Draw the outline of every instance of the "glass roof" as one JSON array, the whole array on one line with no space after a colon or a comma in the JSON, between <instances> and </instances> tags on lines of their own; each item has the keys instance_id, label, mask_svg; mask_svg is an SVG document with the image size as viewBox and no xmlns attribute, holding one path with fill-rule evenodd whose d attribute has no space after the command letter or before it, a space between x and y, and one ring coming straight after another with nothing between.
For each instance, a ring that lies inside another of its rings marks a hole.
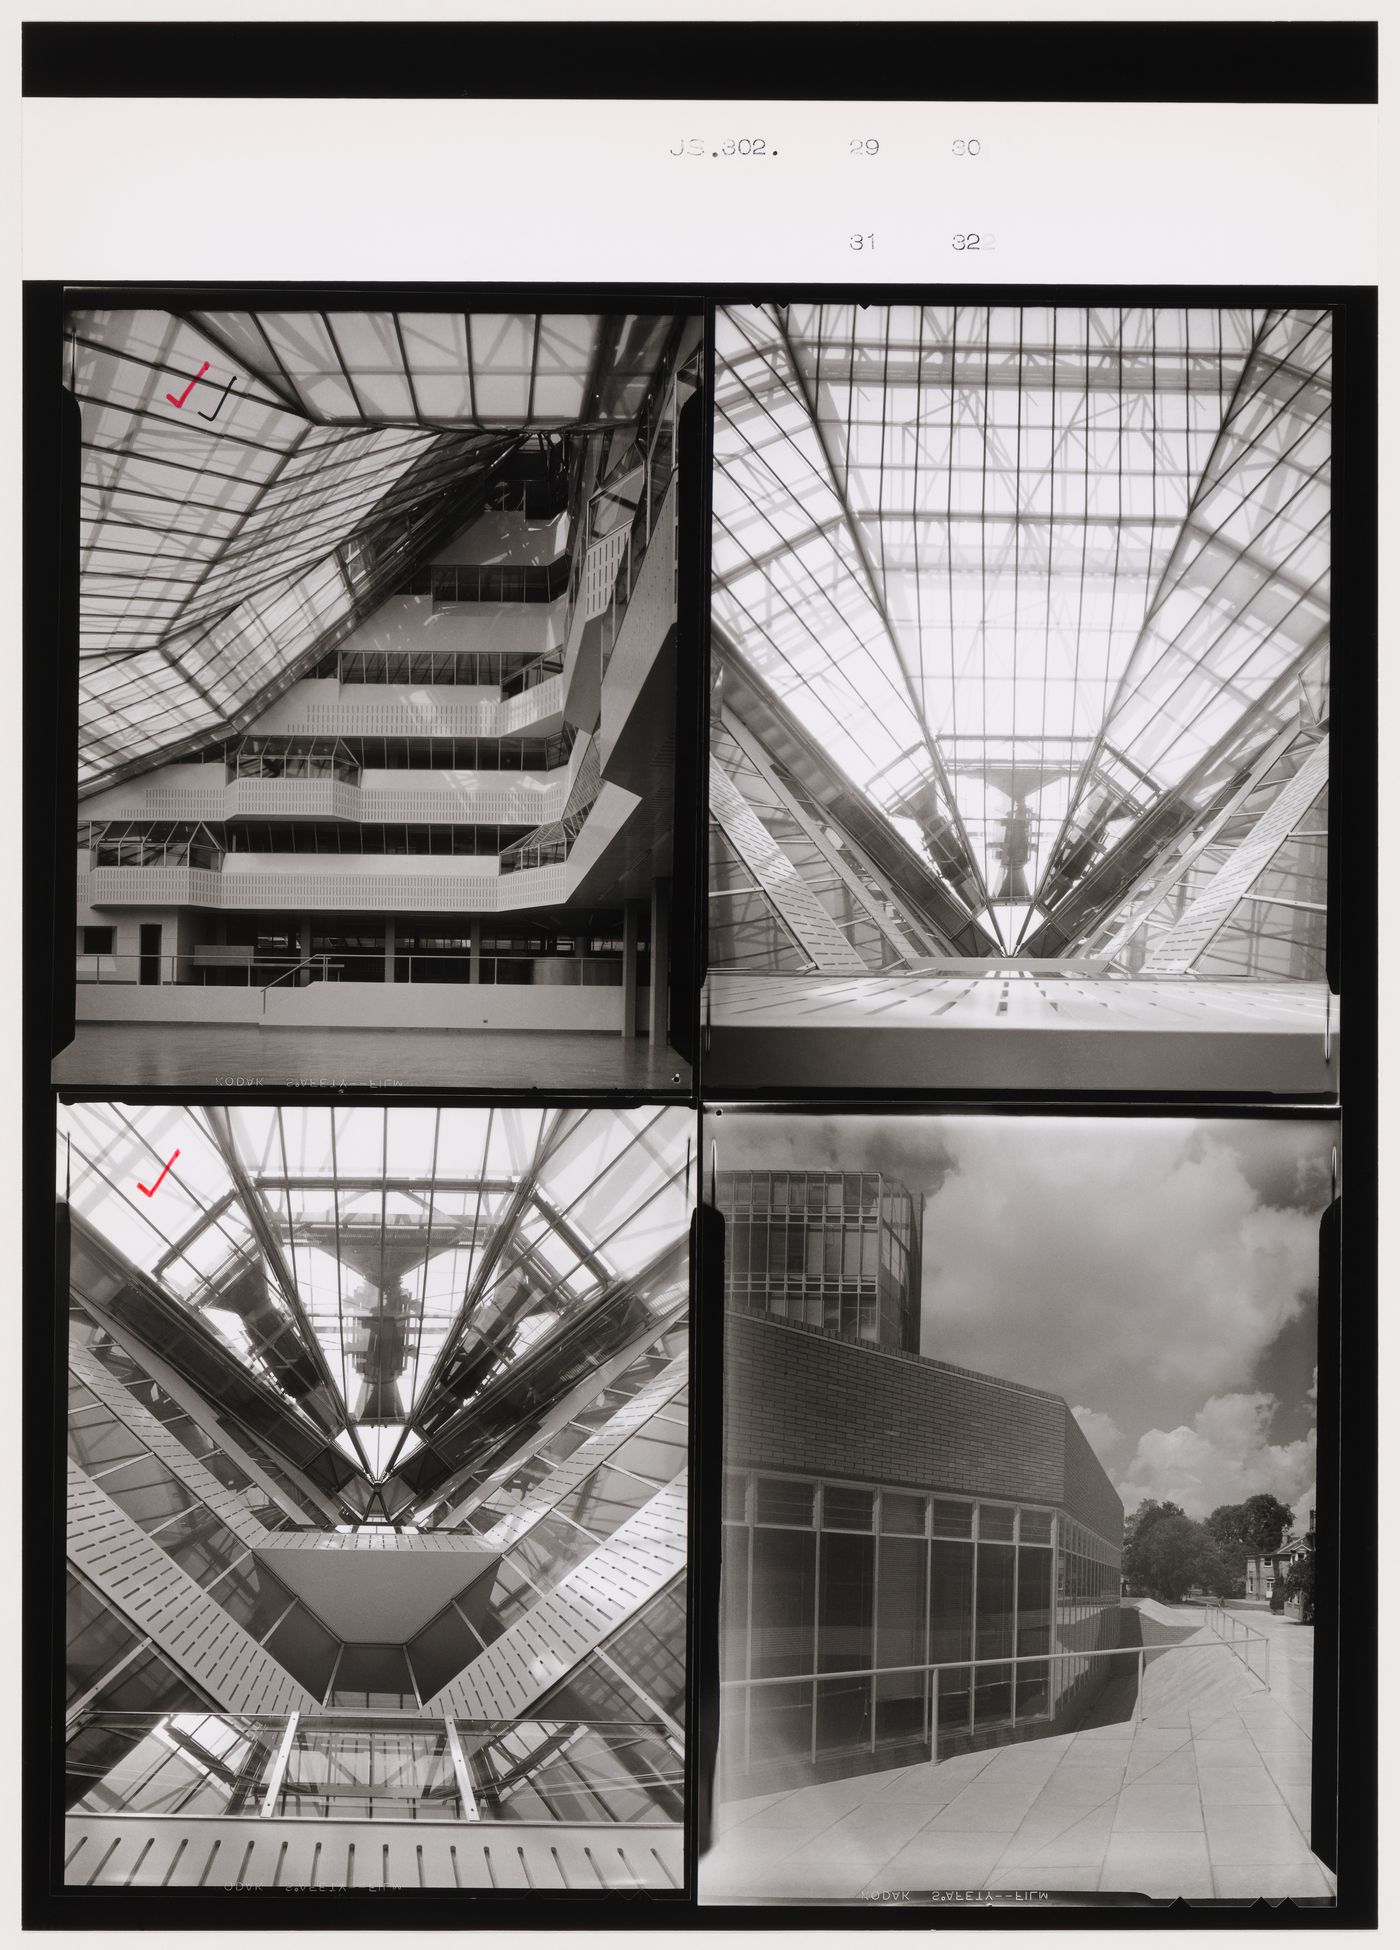
<instances>
[{"instance_id":1,"label":"glass roof","mask_svg":"<svg viewBox=\"0 0 1400 1950\"><path fill-rule=\"evenodd\" d=\"M723 642L952 886L1009 953L1029 945L1046 917L1163 797L1184 785L1249 715L1279 706L1327 626L1330 314L1231 309L833 306L721 310L716 327L714 619Z\"/></svg>"},{"instance_id":2,"label":"glass roof","mask_svg":"<svg viewBox=\"0 0 1400 1950\"><path fill-rule=\"evenodd\" d=\"M80 784L89 787L226 725L233 728L370 609L435 538L454 506L468 519L471 491L528 431L625 426L637 417L673 321L655 316L338 313L175 313L116 310L69 315L65 378L81 406Z\"/></svg>"},{"instance_id":3,"label":"glass roof","mask_svg":"<svg viewBox=\"0 0 1400 1950\"><path fill-rule=\"evenodd\" d=\"M169 1295L203 1319L237 1358L274 1387L280 1387L278 1349L285 1333L311 1354L344 1412L346 1451L381 1479L397 1449L412 1447L409 1423L429 1402L450 1348L453 1400L461 1403L464 1373L474 1394L583 1314L603 1292L636 1277L686 1233L690 1209L690 1120L680 1110L583 1111L394 1107L237 1107L230 1110L88 1104L59 1108L59 1175L75 1211Z\"/></svg>"}]
</instances>

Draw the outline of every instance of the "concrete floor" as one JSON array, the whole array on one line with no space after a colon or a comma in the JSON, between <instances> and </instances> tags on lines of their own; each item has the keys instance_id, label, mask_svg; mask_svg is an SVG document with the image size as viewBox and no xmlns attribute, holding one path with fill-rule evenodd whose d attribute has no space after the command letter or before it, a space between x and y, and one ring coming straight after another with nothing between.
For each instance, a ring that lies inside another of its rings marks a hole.
<instances>
[{"instance_id":1,"label":"concrete floor","mask_svg":"<svg viewBox=\"0 0 1400 1950\"><path fill-rule=\"evenodd\" d=\"M1245 1613L1250 1628L1269 1637L1271 1691L1262 1690L1227 1646L1158 1656L1149 1667L1142 1719L721 1805L716 1846L699 1863L701 1903L870 1900L897 1890L1102 1891L1185 1898L1332 1898L1336 1881L1310 1849L1312 1630L1263 1611ZM1197 1625L1192 1643L1211 1640L1197 1609L1157 1607L1163 1622Z\"/></svg>"},{"instance_id":2,"label":"concrete floor","mask_svg":"<svg viewBox=\"0 0 1400 1950\"><path fill-rule=\"evenodd\" d=\"M54 1060L51 1079L56 1086L119 1093L128 1089L393 1088L431 1093L540 1091L543 1096L611 1090L639 1090L679 1099L689 1095L691 1067L669 1048L599 1032L259 1027L246 1025L90 1023L79 1025L74 1040Z\"/></svg>"}]
</instances>

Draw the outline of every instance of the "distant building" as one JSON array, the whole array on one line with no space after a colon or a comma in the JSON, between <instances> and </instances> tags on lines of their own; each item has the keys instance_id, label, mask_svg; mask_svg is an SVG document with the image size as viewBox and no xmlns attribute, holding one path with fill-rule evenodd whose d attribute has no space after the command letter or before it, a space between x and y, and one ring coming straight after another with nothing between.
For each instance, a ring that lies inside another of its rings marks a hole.
<instances>
[{"instance_id":1,"label":"distant building","mask_svg":"<svg viewBox=\"0 0 1400 1950\"><path fill-rule=\"evenodd\" d=\"M1309 1554L1315 1546L1315 1509L1309 1509L1307 1529L1290 1533L1283 1538L1274 1552L1252 1556L1246 1560L1245 1577L1245 1596L1272 1603L1275 1587L1284 1584L1295 1562ZM1296 1596L1288 1596L1281 1607L1285 1614L1301 1622L1303 1617L1302 1599Z\"/></svg>"},{"instance_id":2,"label":"distant building","mask_svg":"<svg viewBox=\"0 0 1400 1950\"><path fill-rule=\"evenodd\" d=\"M1056 1395L922 1357L918 1352L922 1200L885 1174L831 1171L720 1172L716 1201L726 1220L725 1491L721 1672L723 1712L720 1765L726 1791L735 1795L907 1763L938 1756L1007 1743L1076 1724L1108 1676L1109 1660L1075 1657L1118 1645L1122 1505L1064 1401Z\"/></svg>"}]
</instances>

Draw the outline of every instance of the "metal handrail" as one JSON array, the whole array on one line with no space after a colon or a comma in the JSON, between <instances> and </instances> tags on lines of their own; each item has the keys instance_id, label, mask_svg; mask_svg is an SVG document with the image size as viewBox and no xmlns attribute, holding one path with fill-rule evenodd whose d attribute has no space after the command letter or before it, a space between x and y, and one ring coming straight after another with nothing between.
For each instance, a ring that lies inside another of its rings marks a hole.
<instances>
[{"instance_id":1,"label":"metal handrail","mask_svg":"<svg viewBox=\"0 0 1400 1950\"><path fill-rule=\"evenodd\" d=\"M938 1751L940 1675L947 1672L968 1674L973 1686L982 1670L994 1667L1043 1666L1056 1663L1129 1656L1137 1660L1137 1686L1131 1723L1141 1722L1144 1681L1148 1655L1214 1650L1228 1643L1222 1639L1213 1644L1201 1642L1086 1649L946 1661L720 1681L721 1693L774 1687L874 1679L905 1674L928 1674L932 1682L925 1699L926 1733L931 1758L936 1764ZM1268 1639L1262 1639L1266 1649L1264 1675L1260 1682L1263 1689L1269 1690L1267 1652ZM871 1746L875 1739L875 1723L872 1715ZM1251 1677L1260 1678L1246 1662Z\"/></svg>"},{"instance_id":2,"label":"metal handrail","mask_svg":"<svg viewBox=\"0 0 1400 1950\"><path fill-rule=\"evenodd\" d=\"M525 694L563 672L564 652L561 644L541 653L501 683L501 696L507 698Z\"/></svg>"},{"instance_id":3,"label":"metal handrail","mask_svg":"<svg viewBox=\"0 0 1400 1950\"><path fill-rule=\"evenodd\" d=\"M822 1672L720 1681L721 1690L879 1677L916 1672L937 1673L948 1671L964 1672L992 1666L1017 1665L1121 1656L1145 1657L1149 1653L1214 1650L1211 1644L1181 1642L1159 1646L1133 1646L1038 1653L988 1658L972 1657L956 1660L862 1669L844 1669Z\"/></svg>"},{"instance_id":4,"label":"metal handrail","mask_svg":"<svg viewBox=\"0 0 1400 1950\"><path fill-rule=\"evenodd\" d=\"M1207 1627L1215 1632L1234 1651L1242 1637L1245 1644L1260 1643L1264 1646L1264 1684L1268 1689L1270 1662L1270 1640L1268 1635L1253 1631L1223 1604L1205 1606ZM1228 1638L1212 1620L1212 1614L1229 1621L1231 1629ZM1254 1672L1248 1654L1237 1654L1248 1671Z\"/></svg>"},{"instance_id":5,"label":"metal handrail","mask_svg":"<svg viewBox=\"0 0 1400 1950\"><path fill-rule=\"evenodd\" d=\"M155 1809L122 1807L69 1811L80 1820L85 1812L120 1819L134 1814L145 1820L164 1813L180 1818L282 1820L296 1815L284 1805L284 1797L315 1802L339 1797L378 1804L368 1816L336 1812L337 1820L394 1819L399 1807L440 1807L440 1819L453 1820L450 1804L455 1795L463 1822L514 1821L504 1807L517 1778L529 1786L534 1770L547 1770L559 1757L576 1763L575 1736L593 1732L605 1737L605 1755L642 1746L642 1768L616 1777L594 1757L579 1778L603 1813L578 1816L550 1809L534 1818L604 1829L617 1825L603 1796L619 1784L653 1790L653 1806L640 1824L654 1827L668 1820L661 1797L680 1793L682 1759L672 1732L660 1719L637 1718L621 1721L541 1718L477 1719L421 1712L382 1715L351 1709L270 1714L233 1712L212 1707L154 1711L90 1711L77 1716L66 1736L70 1753L87 1728L104 1729L142 1744L164 1730L192 1765L206 1764L202 1783L218 1779L237 1804L193 1817L181 1807ZM341 1733L397 1743L408 1737L443 1743L452 1772L433 1781L288 1781L291 1759L306 1743L314 1753L319 1736ZM228 1746L200 1750L200 1727L209 1721L226 1728L235 1739L254 1742L255 1767L249 1768L247 1754L225 1762ZM95 1785L108 1778L117 1757L99 1751L89 1759L80 1752L69 1768ZM534 1732L544 1737L537 1749L504 1753L515 1771L489 1763L496 1744ZM150 1779L150 1768L134 1785ZM179 1735L182 1722L191 1737Z\"/></svg>"},{"instance_id":6,"label":"metal handrail","mask_svg":"<svg viewBox=\"0 0 1400 1950\"><path fill-rule=\"evenodd\" d=\"M262 985L262 1009L265 1014L267 994L270 990L291 977L319 964L322 981L329 979L331 960L329 953L323 952L300 961L269 982ZM334 965L339 973L343 965L338 959Z\"/></svg>"},{"instance_id":7,"label":"metal handrail","mask_svg":"<svg viewBox=\"0 0 1400 1950\"><path fill-rule=\"evenodd\" d=\"M324 961L332 962L337 975L363 965L384 971L389 960L394 964L394 981L431 982L433 972L455 963L470 966L474 957L465 945L460 949L432 952L413 951L320 953L308 959L260 956L198 962L195 950L159 956L162 984L184 987L212 986L204 978L211 974L241 974L245 982L225 986L275 987L298 971ZM502 970L545 968L565 972L561 984L586 986L585 968L614 973L621 984L623 959L620 951L614 954L538 953L504 954L480 951L475 958L480 986L496 985ZM157 958L138 954L92 954L80 956L80 961L99 964L92 973L78 967L76 979L80 986L138 986L135 974L104 973L104 967L129 963L138 972L141 964ZM254 974L266 968L279 971L273 980L255 984ZM181 962L196 971L194 979L180 974ZM470 977L448 978L444 986L456 979L468 985ZM599 985L611 985L605 978Z\"/></svg>"}]
</instances>

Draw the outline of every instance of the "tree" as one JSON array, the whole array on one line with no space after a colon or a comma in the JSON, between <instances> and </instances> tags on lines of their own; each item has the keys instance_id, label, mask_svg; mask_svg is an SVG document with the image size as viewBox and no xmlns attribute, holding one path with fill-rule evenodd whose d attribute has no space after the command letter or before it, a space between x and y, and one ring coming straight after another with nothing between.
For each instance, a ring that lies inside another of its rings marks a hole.
<instances>
[{"instance_id":1,"label":"tree","mask_svg":"<svg viewBox=\"0 0 1400 1950\"><path fill-rule=\"evenodd\" d=\"M1229 1580L1229 1570L1225 1559L1205 1526L1190 1519L1176 1506L1158 1504L1149 1499L1128 1522L1123 1559L1123 1573L1129 1584L1166 1603L1179 1602L1195 1584L1219 1595Z\"/></svg>"},{"instance_id":2,"label":"tree","mask_svg":"<svg viewBox=\"0 0 1400 1950\"><path fill-rule=\"evenodd\" d=\"M1293 1523L1294 1511L1271 1494L1258 1493L1248 1498L1243 1506L1246 1518L1244 1529L1246 1555L1268 1555L1278 1548Z\"/></svg>"},{"instance_id":3,"label":"tree","mask_svg":"<svg viewBox=\"0 0 1400 1950\"><path fill-rule=\"evenodd\" d=\"M1125 1550L1137 1539L1144 1537L1151 1527L1166 1518L1185 1518L1185 1513L1181 1507L1169 1501L1161 1502L1150 1498L1144 1500L1127 1519L1125 1525Z\"/></svg>"},{"instance_id":4,"label":"tree","mask_svg":"<svg viewBox=\"0 0 1400 1950\"><path fill-rule=\"evenodd\" d=\"M1267 1556L1277 1549L1293 1520L1293 1511L1270 1493L1256 1493L1241 1504L1217 1506L1205 1521L1205 1527L1222 1555L1226 1567L1229 1590L1223 1595L1237 1595L1243 1589L1245 1560L1250 1557Z\"/></svg>"}]
</instances>

